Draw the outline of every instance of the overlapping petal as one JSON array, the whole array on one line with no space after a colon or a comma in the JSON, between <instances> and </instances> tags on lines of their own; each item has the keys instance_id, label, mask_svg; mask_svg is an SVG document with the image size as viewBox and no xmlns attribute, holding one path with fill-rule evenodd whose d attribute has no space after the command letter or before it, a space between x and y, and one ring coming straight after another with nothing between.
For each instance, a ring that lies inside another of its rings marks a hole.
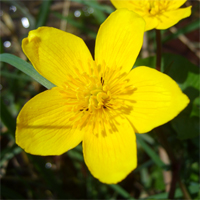
<instances>
[{"instance_id":1,"label":"overlapping petal","mask_svg":"<svg viewBox=\"0 0 200 200\"><path fill-rule=\"evenodd\" d=\"M159 29L166 29L174 25L180 21L180 20L185 18L191 15L191 7L177 9L181 6L187 1L185 0L134 0L110 0L117 9L124 8L131 10L143 17L146 23L146 31L150 30L154 28Z\"/></svg>"},{"instance_id":2,"label":"overlapping petal","mask_svg":"<svg viewBox=\"0 0 200 200\"><path fill-rule=\"evenodd\" d=\"M35 68L40 74L53 83L58 86L62 86L66 79L65 79L68 74L74 75L74 68L76 68L81 72L88 72L89 68L88 62L90 62L93 60L91 55L87 47L82 39L76 36L66 32L59 30L55 28L47 27L42 27L35 30L29 32L29 36L23 40L22 45L23 50L26 55L29 59Z\"/></svg>"},{"instance_id":3,"label":"overlapping petal","mask_svg":"<svg viewBox=\"0 0 200 200\"><path fill-rule=\"evenodd\" d=\"M154 17L149 15L147 15L143 16L143 17L146 23L145 31L147 31L153 29L157 27L159 23L159 20L158 19Z\"/></svg>"},{"instance_id":4,"label":"overlapping petal","mask_svg":"<svg viewBox=\"0 0 200 200\"><path fill-rule=\"evenodd\" d=\"M120 181L126 177L137 165L137 154L135 132L134 134L133 128L128 121L128 120L118 115L111 115L110 116L108 112L107 115L102 118L104 120L103 124L99 124L102 130L99 132L94 128L93 132L87 131L84 136L83 143L83 148L84 158L87 165L92 175L98 179L102 182L110 184L112 183L116 183ZM97 121L98 124L98 118Z\"/></svg>"},{"instance_id":5,"label":"overlapping petal","mask_svg":"<svg viewBox=\"0 0 200 200\"><path fill-rule=\"evenodd\" d=\"M66 102L65 95L63 95L63 91L56 87L52 89L39 94L27 102L20 112L17 119L16 139L16 143L26 151L26 152L37 155L59 155L75 147L82 141L83 137L83 131L73 128L74 121L69 118L75 117L76 113L70 112L69 107Z\"/></svg>"},{"instance_id":6,"label":"overlapping petal","mask_svg":"<svg viewBox=\"0 0 200 200\"><path fill-rule=\"evenodd\" d=\"M95 59L99 65L100 64L106 63L107 67L114 68L123 66L123 71L129 72L131 69L140 51L142 45L143 39L143 35L145 27L145 23L143 19L138 15L126 9L119 9L111 14L107 19L101 26L98 32L96 41L95 52Z\"/></svg>"},{"instance_id":7,"label":"overlapping petal","mask_svg":"<svg viewBox=\"0 0 200 200\"><path fill-rule=\"evenodd\" d=\"M129 10L133 11L142 16L145 15L145 10L148 11L146 8L149 7L150 3L149 5L149 0L111 0L112 4L118 9L123 8L129 9Z\"/></svg>"},{"instance_id":8,"label":"overlapping petal","mask_svg":"<svg viewBox=\"0 0 200 200\"><path fill-rule=\"evenodd\" d=\"M131 101L126 102L127 109L123 112L132 123L137 133L145 133L151 130L156 127L168 122L178 115L187 105L189 101L188 97L184 94L183 94L181 90L175 81L168 76L154 69L147 67L137 67L131 71L128 77L129 83L135 88L133 94L128 97Z\"/></svg>"},{"instance_id":9,"label":"overlapping petal","mask_svg":"<svg viewBox=\"0 0 200 200\"><path fill-rule=\"evenodd\" d=\"M158 29L166 29L174 25L180 21L181 20L191 15L191 5L190 7L178 9L177 10L173 10L167 11L160 15L158 17L159 22L157 27L155 28Z\"/></svg>"}]
</instances>

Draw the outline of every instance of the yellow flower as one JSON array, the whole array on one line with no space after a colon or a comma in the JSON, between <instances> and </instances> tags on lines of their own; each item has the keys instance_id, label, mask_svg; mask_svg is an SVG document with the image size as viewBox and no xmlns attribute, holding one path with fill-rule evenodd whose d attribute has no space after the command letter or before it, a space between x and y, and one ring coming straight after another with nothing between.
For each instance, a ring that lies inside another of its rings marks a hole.
<instances>
[{"instance_id":1,"label":"yellow flower","mask_svg":"<svg viewBox=\"0 0 200 200\"><path fill-rule=\"evenodd\" d=\"M126 8L131 10L143 17L146 22L146 31L153 29L166 29L174 25L180 21L182 19L187 17L191 15L191 6L184 8L178 8L186 2L186 0L111 0L111 1L116 8Z\"/></svg>"},{"instance_id":2,"label":"yellow flower","mask_svg":"<svg viewBox=\"0 0 200 200\"><path fill-rule=\"evenodd\" d=\"M179 112L185 108L189 101L186 95L183 94L177 84L171 78L164 74L148 67L138 67L130 71L137 57L142 45L145 23L143 19L133 12L125 9L120 9L111 14L108 18L101 26L97 35L95 51L95 62L83 40L78 37L54 28L44 27L39 28L30 32L28 37L23 40L22 44L23 50L37 71L43 76L57 86L39 94L27 102L17 117L16 143L28 153L39 155L59 155L75 147L82 141L84 158L87 165L93 176L105 183L117 183L126 177L137 165L137 157L135 132L140 133L144 133L151 130L155 127L165 123L174 118Z\"/></svg>"}]
</instances>

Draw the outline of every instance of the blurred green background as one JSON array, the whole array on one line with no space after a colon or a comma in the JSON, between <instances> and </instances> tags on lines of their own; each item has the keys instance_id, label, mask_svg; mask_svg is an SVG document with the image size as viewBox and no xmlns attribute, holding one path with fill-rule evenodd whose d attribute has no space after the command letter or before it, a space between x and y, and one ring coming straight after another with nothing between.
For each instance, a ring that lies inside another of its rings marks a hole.
<instances>
[{"instance_id":1,"label":"blurred green background","mask_svg":"<svg viewBox=\"0 0 200 200\"><path fill-rule=\"evenodd\" d=\"M183 112L172 121L149 133L137 136L138 154L138 167L125 179L117 185L107 185L100 182L91 175L86 166L83 159L81 145L60 156L47 156L43 157L27 154L15 144L14 133L15 135L16 116L24 104L32 97L46 89L33 79L16 68L27 68L27 59L21 50L21 40L27 36L29 31L41 26L48 26L55 27L82 37L93 55L96 34L100 25L114 9L109 0L70 0L45 0L41 1L1 1L0 14L0 32L1 38L0 43L1 61L1 82L0 86L1 94L1 133L0 137L1 145L0 175L1 181L1 199L126 199L167 199L170 192L175 192L174 199L200 199L199 188L199 82L199 60L200 56L199 31L200 24L199 17L200 10L198 1L186 1L186 6L192 5L192 15L188 18L183 20L170 29L162 31L163 52L162 71L172 77L189 97L191 102ZM155 68L155 52L156 48L155 37L155 30L145 33L143 47L134 67L144 65ZM163 142L157 138L158 132L163 134L163 140L167 140L171 154L168 158ZM19 58L10 55L15 55Z\"/></svg>"}]
</instances>

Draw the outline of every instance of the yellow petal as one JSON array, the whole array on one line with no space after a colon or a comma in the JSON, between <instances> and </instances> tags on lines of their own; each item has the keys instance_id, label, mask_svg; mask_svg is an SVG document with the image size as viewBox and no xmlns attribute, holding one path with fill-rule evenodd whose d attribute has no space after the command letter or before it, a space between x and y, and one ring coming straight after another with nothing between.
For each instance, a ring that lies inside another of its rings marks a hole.
<instances>
[{"instance_id":1,"label":"yellow petal","mask_svg":"<svg viewBox=\"0 0 200 200\"><path fill-rule=\"evenodd\" d=\"M147 9L149 6L149 5L154 3L155 2L159 2L162 6L162 4L167 5L167 10L171 10L176 9L183 5L187 0L158 0L154 0L154 2L151 0L111 0L112 3L117 9L122 8L126 8L132 10L137 13L143 16L144 13L148 11ZM161 2L163 1L163 3Z\"/></svg>"},{"instance_id":2,"label":"yellow petal","mask_svg":"<svg viewBox=\"0 0 200 200\"><path fill-rule=\"evenodd\" d=\"M125 8L135 12L140 15L142 16L146 14L144 13L148 13L145 11L148 10L149 4L149 0L111 0L111 2L117 9L121 8Z\"/></svg>"},{"instance_id":3,"label":"yellow petal","mask_svg":"<svg viewBox=\"0 0 200 200\"><path fill-rule=\"evenodd\" d=\"M83 133L78 130L73 128L73 120L69 119L76 116L71 110L71 113L66 105L66 101L67 101L63 95L61 90L56 87L39 94L26 103L20 112L17 119L16 138L16 143L27 152L32 154L39 155L59 155L67 151L76 146L81 142L83 137Z\"/></svg>"},{"instance_id":4,"label":"yellow petal","mask_svg":"<svg viewBox=\"0 0 200 200\"><path fill-rule=\"evenodd\" d=\"M122 8L128 8L126 9L131 8L129 7L133 4L132 3L131 1L124 0L126 1L122 0L110 0L111 2L117 9Z\"/></svg>"},{"instance_id":5,"label":"yellow petal","mask_svg":"<svg viewBox=\"0 0 200 200\"><path fill-rule=\"evenodd\" d=\"M155 17L150 15L147 15L143 16L143 17L146 23L145 31L147 31L155 28L156 26L157 28L158 23L158 19Z\"/></svg>"},{"instance_id":6,"label":"yellow petal","mask_svg":"<svg viewBox=\"0 0 200 200\"><path fill-rule=\"evenodd\" d=\"M154 69L146 67L137 67L131 71L128 77L129 80L129 84L135 88L133 94L128 98L132 101L128 102L127 100L127 106L129 106L126 112L124 112L132 123L137 133L144 133L149 131L156 127L168 122L178 115L187 105L189 101L188 97L184 94L182 92L176 82L168 76Z\"/></svg>"},{"instance_id":7,"label":"yellow petal","mask_svg":"<svg viewBox=\"0 0 200 200\"><path fill-rule=\"evenodd\" d=\"M40 74L53 83L58 86L61 86L66 80L66 75L71 74L72 76L74 72L74 68L76 68L81 72L88 72L89 68L87 63L93 59L87 47L82 39L76 36L66 32L59 30L55 28L46 27L42 27L35 30L29 32L29 36L23 40L22 45L23 50L26 55L29 59L35 68Z\"/></svg>"},{"instance_id":8,"label":"yellow petal","mask_svg":"<svg viewBox=\"0 0 200 200\"><path fill-rule=\"evenodd\" d=\"M168 10L171 10L176 9L182 6L187 0L168 0L169 3Z\"/></svg>"},{"instance_id":9,"label":"yellow petal","mask_svg":"<svg viewBox=\"0 0 200 200\"><path fill-rule=\"evenodd\" d=\"M191 15L191 5L190 7L178 9L176 10L167 11L163 13L164 14L158 16L158 27L157 25L156 29L166 29L174 25L180 21L182 19L187 17Z\"/></svg>"},{"instance_id":10,"label":"yellow petal","mask_svg":"<svg viewBox=\"0 0 200 200\"><path fill-rule=\"evenodd\" d=\"M135 12L139 15L142 16L146 23L146 26L145 31L151 30L152 29L156 27L158 23L158 21L156 17L150 15L146 10L148 10L149 5L148 0L137 1L131 0L133 1L123 0L111 0L111 1L116 8L125 8L131 10Z\"/></svg>"},{"instance_id":11,"label":"yellow petal","mask_svg":"<svg viewBox=\"0 0 200 200\"><path fill-rule=\"evenodd\" d=\"M98 179L102 182L109 184L114 184L120 181L126 177L132 170L136 168L137 164L137 157L136 140L134 131L129 122L124 118L122 118L118 115L114 115L108 114L102 118L105 121L101 125L102 130L97 132L97 128L92 131L86 131L84 136L83 143L83 148L84 158L87 165L92 175Z\"/></svg>"},{"instance_id":12,"label":"yellow petal","mask_svg":"<svg viewBox=\"0 0 200 200\"><path fill-rule=\"evenodd\" d=\"M123 66L122 70L129 72L132 67L138 55L142 45L143 40L143 36L145 25L144 20L138 15L131 11L124 9L119 9L111 14L101 26L98 32L96 41L95 54L95 59L98 64L103 64L105 60L105 62L108 67L113 68Z\"/></svg>"}]
</instances>

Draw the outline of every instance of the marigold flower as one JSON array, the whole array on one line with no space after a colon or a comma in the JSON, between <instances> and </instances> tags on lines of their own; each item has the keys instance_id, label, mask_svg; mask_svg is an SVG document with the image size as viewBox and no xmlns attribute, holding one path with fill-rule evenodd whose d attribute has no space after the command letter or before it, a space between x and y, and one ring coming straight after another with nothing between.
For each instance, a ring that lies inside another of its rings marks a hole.
<instances>
[{"instance_id":1,"label":"marigold flower","mask_svg":"<svg viewBox=\"0 0 200 200\"><path fill-rule=\"evenodd\" d=\"M17 117L16 143L27 152L36 155L59 155L75 147L82 141L84 158L87 165L93 176L105 183L117 183L126 177L137 165L137 153L135 132L140 133L144 133L149 131L155 127L165 123L174 118L179 112L185 108L189 101L186 95L183 94L177 84L168 76L154 69L146 67L138 67L130 71L137 57L142 45L145 22L140 16L131 11L124 9L120 9L111 14L108 18L101 26L97 35L95 51L95 62L83 40L78 37L54 28L46 27L41 27L36 30L30 31L29 36L23 40L22 44L23 50L32 63L36 70L56 86L37 95L25 104Z\"/></svg>"},{"instance_id":2,"label":"marigold flower","mask_svg":"<svg viewBox=\"0 0 200 200\"><path fill-rule=\"evenodd\" d=\"M166 29L174 25L180 21L182 19L187 17L191 15L191 6L184 8L178 8L186 2L186 0L111 0L112 4L118 9L119 8L126 8L131 10L143 17L146 22L146 31L156 28L157 29Z\"/></svg>"}]
</instances>

